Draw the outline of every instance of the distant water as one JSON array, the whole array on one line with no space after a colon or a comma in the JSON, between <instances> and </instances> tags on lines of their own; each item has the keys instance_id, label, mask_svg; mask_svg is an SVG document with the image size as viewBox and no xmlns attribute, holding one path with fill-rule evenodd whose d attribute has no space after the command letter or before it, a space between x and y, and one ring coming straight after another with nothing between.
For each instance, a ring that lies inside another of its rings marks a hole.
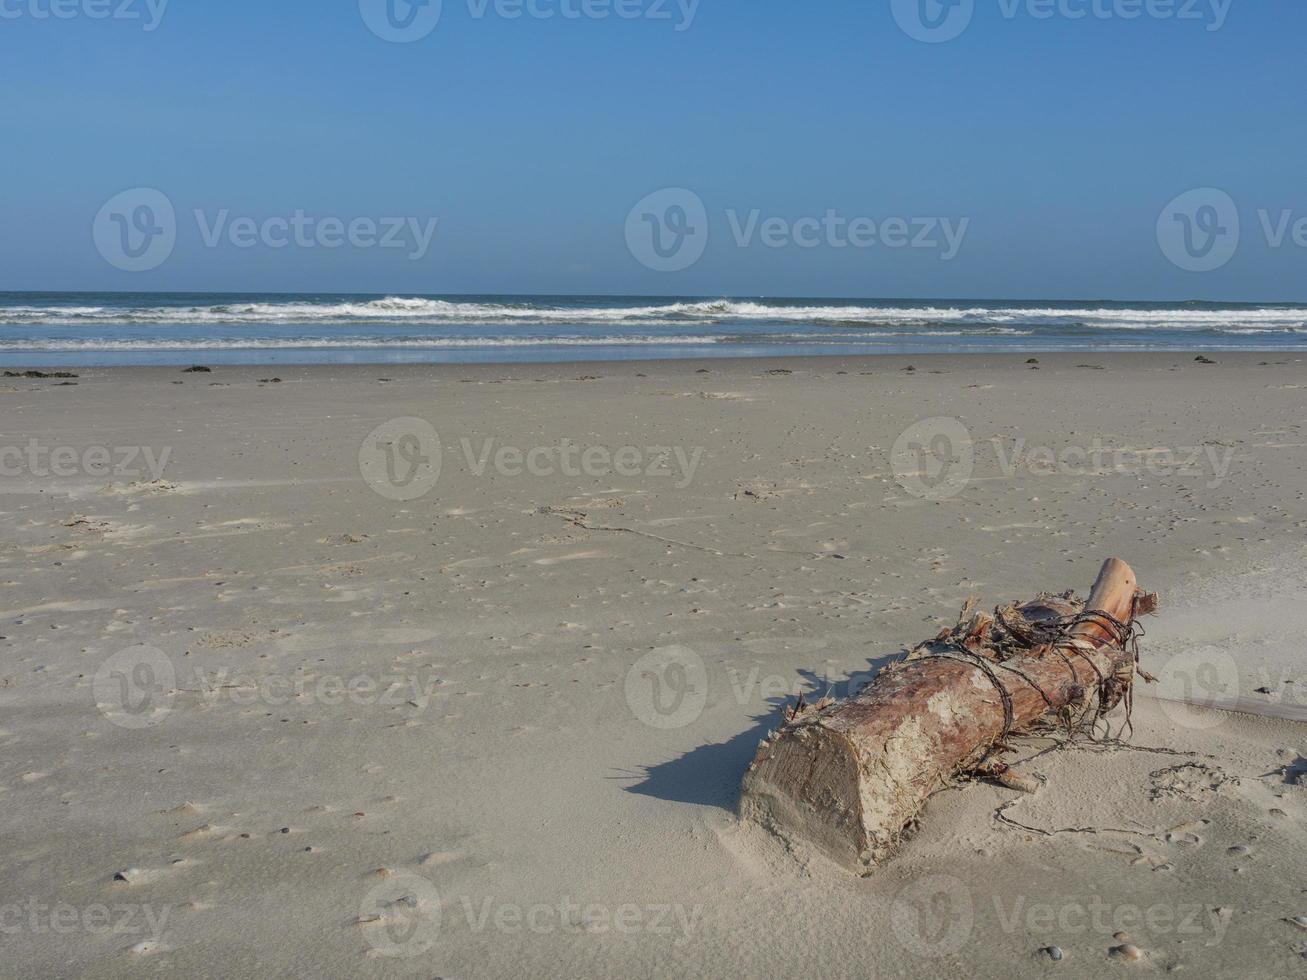
<instances>
[{"instance_id":1,"label":"distant water","mask_svg":"<svg viewBox=\"0 0 1307 980\"><path fill-rule=\"evenodd\" d=\"M952 352L1166 350L1307 350L1307 304L1266 304L850 300L512 296L376 296L333 294L0 293L0 364L169 364L203 360L214 363L445 362L551 361L683 357Z\"/></svg>"}]
</instances>

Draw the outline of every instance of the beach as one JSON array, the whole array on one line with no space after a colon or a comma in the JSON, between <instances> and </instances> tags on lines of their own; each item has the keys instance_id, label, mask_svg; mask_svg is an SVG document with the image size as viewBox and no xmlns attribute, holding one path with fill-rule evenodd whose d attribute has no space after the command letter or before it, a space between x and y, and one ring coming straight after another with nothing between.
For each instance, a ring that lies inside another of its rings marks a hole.
<instances>
[{"instance_id":1,"label":"beach","mask_svg":"<svg viewBox=\"0 0 1307 980\"><path fill-rule=\"evenodd\" d=\"M538 364L228 365L125 367L42 366L75 376L0 379L0 976L381 977L834 976L1298 976L1307 960L1307 662L1302 649L1307 470L1307 354L1192 350L689 359ZM938 793L895 859L864 879L736 819L739 781L758 744L799 694L847 696L908 647L952 625L969 595L986 608L1043 591L1088 590L1103 559L1123 557L1163 603L1141 642L1141 666L1160 682L1137 685L1129 734L1121 710L1110 719L1118 742L1017 740L1044 785L1034 796L974 781Z\"/></svg>"}]
</instances>

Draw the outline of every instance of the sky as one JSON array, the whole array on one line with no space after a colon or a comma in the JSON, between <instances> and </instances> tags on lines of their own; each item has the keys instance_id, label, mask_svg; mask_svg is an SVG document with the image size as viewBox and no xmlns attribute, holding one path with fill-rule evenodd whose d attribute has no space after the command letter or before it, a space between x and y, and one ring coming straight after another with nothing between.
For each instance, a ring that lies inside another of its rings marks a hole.
<instances>
[{"instance_id":1,"label":"sky","mask_svg":"<svg viewBox=\"0 0 1307 980\"><path fill-rule=\"evenodd\" d=\"M948 0L480 0L77 0L0 0L0 139L5 147L0 208L0 289L522 294L1307 301L1307 83L1302 72L1307 6L1298 0Z\"/></svg>"}]
</instances>

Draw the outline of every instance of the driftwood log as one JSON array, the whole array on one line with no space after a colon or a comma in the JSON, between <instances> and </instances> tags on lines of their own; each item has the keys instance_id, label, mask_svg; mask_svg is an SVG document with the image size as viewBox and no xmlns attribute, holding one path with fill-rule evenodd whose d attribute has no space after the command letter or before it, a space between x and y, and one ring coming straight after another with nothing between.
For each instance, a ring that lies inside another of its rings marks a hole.
<instances>
[{"instance_id":1,"label":"driftwood log","mask_svg":"<svg viewBox=\"0 0 1307 980\"><path fill-rule=\"evenodd\" d=\"M1156 597L1142 593L1128 564L1113 558L1105 563L1086 603L1067 593L977 613L969 600L956 628L944 631L877 675L874 681L843 702L795 706L782 726L762 743L742 782L741 815L785 837L805 840L848 868L865 875L890 856L915 822L928 797L963 775L988 775L1016 788L1026 788L1023 779L992 759L1010 735L1054 726L1073 731L1095 728L1104 714L1129 698L1137 668L1134 618L1156 608Z\"/></svg>"}]
</instances>

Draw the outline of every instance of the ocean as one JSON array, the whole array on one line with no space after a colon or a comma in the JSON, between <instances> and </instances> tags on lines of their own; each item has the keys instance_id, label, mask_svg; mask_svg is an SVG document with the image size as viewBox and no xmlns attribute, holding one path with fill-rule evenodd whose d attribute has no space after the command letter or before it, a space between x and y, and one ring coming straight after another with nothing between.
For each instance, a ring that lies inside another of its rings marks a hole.
<instances>
[{"instance_id":1,"label":"ocean","mask_svg":"<svg viewBox=\"0 0 1307 980\"><path fill-rule=\"evenodd\" d=\"M51 293L0 293L0 366L225 363L513 362L784 355L968 352L1307 350L1307 304L1252 304L1025 301L813 299L577 296L382 296L343 294Z\"/></svg>"}]
</instances>

